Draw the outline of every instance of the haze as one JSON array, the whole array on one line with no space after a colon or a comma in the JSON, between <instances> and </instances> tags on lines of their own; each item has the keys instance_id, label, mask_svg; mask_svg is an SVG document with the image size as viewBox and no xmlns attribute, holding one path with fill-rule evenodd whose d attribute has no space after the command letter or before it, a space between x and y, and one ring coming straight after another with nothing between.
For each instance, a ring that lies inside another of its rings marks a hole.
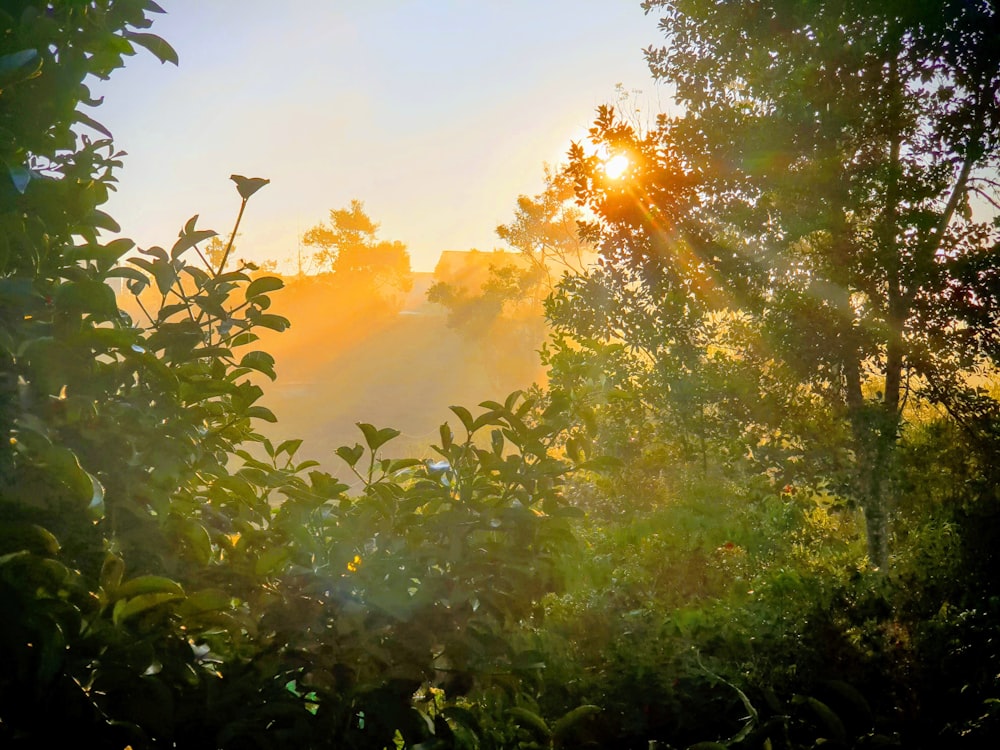
<instances>
[{"instance_id":1,"label":"haze","mask_svg":"<svg viewBox=\"0 0 1000 750\"><path fill-rule=\"evenodd\" d=\"M432 270L441 250L491 249L501 244L494 234L495 225L509 220L517 195L541 190L543 162L559 162L571 140L583 136L596 106L614 99L616 85L641 90L654 109L658 98L640 50L659 41L655 18L644 16L635 0L487 0L479 3L456 0L378 0L265 2L258 0L161 0L167 15L158 18L153 31L176 46L180 67L159 64L150 54L138 54L110 81L93 88L106 98L99 117L129 154L119 175L122 187L107 209L140 246L170 243L187 217L201 213L200 225L228 232L235 201L227 176L234 172L271 178L242 225L239 254L253 260L274 259L284 271L294 269L298 239L307 228L326 218L328 210L360 198L386 238L406 242L414 270Z\"/></svg>"}]
</instances>

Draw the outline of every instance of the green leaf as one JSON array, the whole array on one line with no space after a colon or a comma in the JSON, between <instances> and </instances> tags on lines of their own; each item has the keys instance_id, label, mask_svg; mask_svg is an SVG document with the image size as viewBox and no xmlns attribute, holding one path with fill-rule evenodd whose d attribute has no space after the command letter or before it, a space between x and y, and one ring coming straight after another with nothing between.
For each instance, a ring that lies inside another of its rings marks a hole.
<instances>
[{"instance_id":1,"label":"green leaf","mask_svg":"<svg viewBox=\"0 0 1000 750\"><path fill-rule=\"evenodd\" d=\"M230 177L236 184L238 192L245 202L255 193L270 182L271 180L257 177L249 178L234 174Z\"/></svg>"},{"instance_id":2,"label":"green leaf","mask_svg":"<svg viewBox=\"0 0 1000 750\"><path fill-rule=\"evenodd\" d=\"M85 261L92 260L96 262L98 269L103 272L107 272L107 276L121 276L121 274L111 272L113 265L134 246L133 241L126 238L117 238L102 246L95 243L73 248L67 251L66 257L76 261Z\"/></svg>"},{"instance_id":3,"label":"green leaf","mask_svg":"<svg viewBox=\"0 0 1000 750\"><path fill-rule=\"evenodd\" d=\"M85 314L97 314L111 318L117 317L118 307L114 292L108 285L100 281L85 278L78 281L67 282L58 288L55 297L56 306L61 310L77 312Z\"/></svg>"},{"instance_id":4,"label":"green leaf","mask_svg":"<svg viewBox=\"0 0 1000 750\"><path fill-rule=\"evenodd\" d=\"M266 375L273 381L277 378L274 368L275 361L273 356L263 351L251 351L244 355L240 361L240 367L245 367L262 373Z\"/></svg>"},{"instance_id":5,"label":"green leaf","mask_svg":"<svg viewBox=\"0 0 1000 750\"><path fill-rule=\"evenodd\" d=\"M812 697L805 697L804 702L813 712L823 725L829 734L829 738L842 743L846 742L846 730L842 721L838 715L824 703Z\"/></svg>"},{"instance_id":6,"label":"green leaf","mask_svg":"<svg viewBox=\"0 0 1000 750\"><path fill-rule=\"evenodd\" d=\"M216 611L224 611L230 609L233 596L226 591L219 589L204 589L191 593L181 606L181 612L195 614Z\"/></svg>"},{"instance_id":7,"label":"green leaf","mask_svg":"<svg viewBox=\"0 0 1000 750\"><path fill-rule=\"evenodd\" d=\"M247 416L254 419L260 419L273 424L278 422L277 418L271 410L262 406L250 406L246 412Z\"/></svg>"},{"instance_id":8,"label":"green leaf","mask_svg":"<svg viewBox=\"0 0 1000 750\"><path fill-rule=\"evenodd\" d=\"M332 498L337 496L348 489L348 485L341 482L326 472L313 471L309 473L310 481L315 492L327 498ZM338 455L340 455L338 448Z\"/></svg>"},{"instance_id":9,"label":"green leaf","mask_svg":"<svg viewBox=\"0 0 1000 750\"><path fill-rule=\"evenodd\" d=\"M336 449L335 453L351 467L355 466L362 456L364 452L364 448L359 444L355 444L353 448L346 446L342 446Z\"/></svg>"},{"instance_id":10,"label":"green leaf","mask_svg":"<svg viewBox=\"0 0 1000 750\"><path fill-rule=\"evenodd\" d=\"M506 714L512 717L516 724L535 733L541 740L548 741L551 736L551 732L545 721L537 714L527 709L520 707L515 707L507 710Z\"/></svg>"},{"instance_id":11,"label":"green leaf","mask_svg":"<svg viewBox=\"0 0 1000 750\"><path fill-rule=\"evenodd\" d=\"M280 332L286 330L290 325L289 320L285 317L273 314L259 314L252 316L247 316L253 324L259 326Z\"/></svg>"},{"instance_id":12,"label":"green leaf","mask_svg":"<svg viewBox=\"0 0 1000 750\"><path fill-rule=\"evenodd\" d=\"M75 114L76 121L100 133L110 139L114 137L112 134L104 125L85 114L78 111Z\"/></svg>"},{"instance_id":13,"label":"green leaf","mask_svg":"<svg viewBox=\"0 0 1000 750\"><path fill-rule=\"evenodd\" d=\"M182 253L200 243L212 237L217 236L218 233L213 230L197 230L183 233L171 249L170 256L173 259L177 259Z\"/></svg>"},{"instance_id":14,"label":"green leaf","mask_svg":"<svg viewBox=\"0 0 1000 750\"><path fill-rule=\"evenodd\" d=\"M289 439L282 442L277 448L274 453L276 455L287 452L289 458L293 457L301 445L303 441L302 439Z\"/></svg>"},{"instance_id":15,"label":"green leaf","mask_svg":"<svg viewBox=\"0 0 1000 750\"><path fill-rule=\"evenodd\" d=\"M203 525L192 519L188 519L184 525L183 536L195 558L202 565L207 565L211 562L213 550L210 535Z\"/></svg>"},{"instance_id":16,"label":"green leaf","mask_svg":"<svg viewBox=\"0 0 1000 750\"><path fill-rule=\"evenodd\" d=\"M54 444L44 435L26 426L19 421L16 442L18 449L25 450L51 471L53 478L62 483L72 492L75 499L89 507L93 504L98 491L99 484L96 479L83 469L75 453L67 448Z\"/></svg>"},{"instance_id":17,"label":"green leaf","mask_svg":"<svg viewBox=\"0 0 1000 750\"><path fill-rule=\"evenodd\" d=\"M160 37L151 33L137 32L127 30L122 34L128 40L145 48L163 63L169 62L175 65L179 65L179 61L176 51L164 40Z\"/></svg>"},{"instance_id":18,"label":"green leaf","mask_svg":"<svg viewBox=\"0 0 1000 750\"><path fill-rule=\"evenodd\" d=\"M0 56L0 90L4 87L30 79L40 75L43 61L36 49L26 49Z\"/></svg>"},{"instance_id":19,"label":"green leaf","mask_svg":"<svg viewBox=\"0 0 1000 750\"><path fill-rule=\"evenodd\" d=\"M120 599L115 605L112 615L113 622L117 625L132 617L166 603L183 598L182 595L167 593L152 593L150 594L143 594L130 599Z\"/></svg>"},{"instance_id":20,"label":"green leaf","mask_svg":"<svg viewBox=\"0 0 1000 750\"><path fill-rule=\"evenodd\" d=\"M365 423L356 423L358 427L362 432L369 449L374 453L383 445L401 434L399 430L388 428L376 429L373 425Z\"/></svg>"},{"instance_id":21,"label":"green leaf","mask_svg":"<svg viewBox=\"0 0 1000 750\"><path fill-rule=\"evenodd\" d=\"M26 191L32 176L30 170L22 166L10 166L8 169L8 174L17 192L23 195Z\"/></svg>"},{"instance_id":22,"label":"green leaf","mask_svg":"<svg viewBox=\"0 0 1000 750\"><path fill-rule=\"evenodd\" d=\"M105 512L105 491L103 485L92 475L87 474L90 478L92 486L92 492L90 501L87 510L93 520L98 521L104 518Z\"/></svg>"},{"instance_id":23,"label":"green leaf","mask_svg":"<svg viewBox=\"0 0 1000 750\"><path fill-rule=\"evenodd\" d=\"M121 583L125 568L124 561L118 556L112 553L108 552L105 556L100 575L100 586L110 597L114 595Z\"/></svg>"},{"instance_id":24,"label":"green leaf","mask_svg":"<svg viewBox=\"0 0 1000 750\"><path fill-rule=\"evenodd\" d=\"M131 257L126 260L131 263L143 269L153 276L159 290L162 295L166 295L177 281L177 276L176 271L171 263L166 259L151 261L144 258L135 257Z\"/></svg>"},{"instance_id":25,"label":"green leaf","mask_svg":"<svg viewBox=\"0 0 1000 750\"><path fill-rule=\"evenodd\" d=\"M441 439L441 450L446 452L449 451L453 444L454 436L450 426L446 423L440 425L439 431Z\"/></svg>"},{"instance_id":26,"label":"green leaf","mask_svg":"<svg viewBox=\"0 0 1000 750\"><path fill-rule=\"evenodd\" d=\"M56 537L48 530L35 524L5 521L0 527L0 554L6 554L23 550L40 555L56 555L59 551L60 545Z\"/></svg>"},{"instance_id":27,"label":"green leaf","mask_svg":"<svg viewBox=\"0 0 1000 750\"><path fill-rule=\"evenodd\" d=\"M448 407L460 420L467 432L471 434L474 430L474 423L475 421L470 411L466 408L462 406L455 405Z\"/></svg>"},{"instance_id":28,"label":"green leaf","mask_svg":"<svg viewBox=\"0 0 1000 750\"><path fill-rule=\"evenodd\" d=\"M254 567L255 574L259 576L267 576L281 568L290 557L290 550L286 547L276 547L271 549L264 551L257 560Z\"/></svg>"},{"instance_id":29,"label":"green leaf","mask_svg":"<svg viewBox=\"0 0 1000 750\"><path fill-rule=\"evenodd\" d=\"M580 722L589 717L601 712L601 708L595 705L588 704L579 706L568 712L555 723L552 728L552 742L554 747L560 746L567 736Z\"/></svg>"},{"instance_id":30,"label":"green leaf","mask_svg":"<svg viewBox=\"0 0 1000 750\"><path fill-rule=\"evenodd\" d=\"M245 293L246 299L249 300L267 293L278 290L284 287L284 281L277 277L266 276L253 280L248 286Z\"/></svg>"},{"instance_id":31,"label":"green leaf","mask_svg":"<svg viewBox=\"0 0 1000 750\"><path fill-rule=\"evenodd\" d=\"M90 213L88 219L95 227L115 233L121 232L121 227L115 219L105 212L99 210L95 210Z\"/></svg>"},{"instance_id":32,"label":"green leaf","mask_svg":"<svg viewBox=\"0 0 1000 750\"><path fill-rule=\"evenodd\" d=\"M141 595L156 594L172 594L178 596L184 596L183 587L174 580L162 576L150 575L144 575L132 579L120 585L116 593L117 598L129 598Z\"/></svg>"}]
</instances>

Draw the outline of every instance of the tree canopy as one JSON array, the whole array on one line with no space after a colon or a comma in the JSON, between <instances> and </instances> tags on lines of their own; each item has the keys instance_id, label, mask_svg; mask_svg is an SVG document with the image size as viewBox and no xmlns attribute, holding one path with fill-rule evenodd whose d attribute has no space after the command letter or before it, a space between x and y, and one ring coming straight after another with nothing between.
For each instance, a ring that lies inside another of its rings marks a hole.
<instances>
[{"instance_id":1,"label":"tree canopy","mask_svg":"<svg viewBox=\"0 0 1000 750\"><path fill-rule=\"evenodd\" d=\"M302 239L305 245L318 248L313 257L318 269L332 272L340 281L368 288L376 295L388 298L408 291L413 286L410 274L410 258L405 246L399 241L384 241L377 238L379 226L365 213L363 201L354 199L347 208L329 210L329 223L320 223L308 230Z\"/></svg>"},{"instance_id":2,"label":"tree canopy","mask_svg":"<svg viewBox=\"0 0 1000 750\"><path fill-rule=\"evenodd\" d=\"M647 12L660 12L667 46L646 52L654 75L674 88L683 112L641 133L604 107L590 137L613 153L626 153L632 164L622 179L602 174L599 157L575 146L571 165L579 193L597 214L603 266L590 280L615 292L619 301L633 289L653 290L651 304L665 319L647 318L646 326L676 328L680 341L691 328L685 317L703 318L708 310L745 315L773 359L830 406L850 426L855 465L853 491L867 514L870 556L876 566L886 563L888 491L884 483L908 397L933 399L969 419L966 377L996 356L997 305L995 271L998 249L996 170L1000 153L1000 63L997 13L990 2L901 3L835 2L725 4L680 0L644 3ZM563 287L570 301L580 295L571 287ZM613 321L625 314L609 309Z\"/></svg>"}]
</instances>

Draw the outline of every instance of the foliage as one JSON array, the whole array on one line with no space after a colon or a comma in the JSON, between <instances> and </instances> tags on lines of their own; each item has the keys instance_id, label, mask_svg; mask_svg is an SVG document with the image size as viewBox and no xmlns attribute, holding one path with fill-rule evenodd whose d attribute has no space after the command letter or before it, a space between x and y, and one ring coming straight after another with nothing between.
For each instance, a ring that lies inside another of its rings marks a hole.
<instances>
[{"instance_id":1,"label":"foliage","mask_svg":"<svg viewBox=\"0 0 1000 750\"><path fill-rule=\"evenodd\" d=\"M626 295L636 283L650 288L657 299L669 292L678 307L664 310L670 325L680 327L688 314L700 318L699 307L747 315L773 358L849 426L856 465L853 493L865 510L872 563L883 568L887 560L889 496L882 480L892 462L905 394L947 400L962 389L962 377L991 354L995 317L990 276L981 269L995 264L997 228L977 218L967 204L973 194L995 202L990 174L997 164L1000 60L991 46L998 18L990 3L945 3L943 7L816 2L794 5L777 2L738 6L666 1L645 3L646 10L659 9L670 46L647 53L655 75L674 86L683 115L661 118L654 130L641 134L603 107L590 137L613 153L626 152L632 163L625 179L614 181L601 174L598 157L575 147L571 159L579 193L597 215L604 266ZM569 287L569 301L587 301ZM646 325L662 326L654 314Z\"/></svg>"},{"instance_id":2,"label":"foliage","mask_svg":"<svg viewBox=\"0 0 1000 750\"><path fill-rule=\"evenodd\" d=\"M0 742L4 747L369 748L745 747L992 747L1000 731L997 571L997 413L992 385L993 235L960 208L994 155L993 114L970 118L996 88L985 73L995 61L978 28L996 22L983 4L946 5L945 25L884 4L843 18L836 3L793 7L771 17L788 55L763 55L736 28L758 29L765 2L722 11L697 2L667 4L673 53L651 53L690 110L643 136L604 112L593 135L632 150L630 182L605 182L591 157L577 151L578 188L597 208L603 263L564 280L548 308L558 334L549 348L552 387L452 411L430 458L386 458L397 430L359 422L361 442L338 448L352 487L298 457L302 440L265 438L256 428L275 417L260 401L276 369L258 336L290 325L271 305L283 282L233 258L233 242L249 200L268 180L232 175L241 206L227 242L191 218L168 249L101 237L118 227L101 210L120 160L109 139L75 138L72 126L109 136L80 112L87 74L106 76L138 45L174 61L169 45L144 31L155 2L5 4L0 54L0 599ZM895 497L893 566L876 573L867 564L859 527L873 515L858 478L878 467L880 497ZM358 202L330 216L337 277L361 273L377 229ZM510 237L539 254L561 203L522 201ZM899 343L915 391L886 433L889 373ZM849 398L851 362L875 373L859 413ZM524 291L516 274L497 273L482 292L496 301ZM794 158L777 171L750 156L780 144ZM847 258L831 256L834 219L846 219ZM125 315L108 283L124 283L139 313ZM859 100L843 103L823 86L852 85ZM817 64L831 48L843 54L842 67ZM931 240L938 244L930 268L916 261ZM832 179L829 192L805 189L820 177ZM847 309L830 300L850 288Z\"/></svg>"},{"instance_id":3,"label":"foliage","mask_svg":"<svg viewBox=\"0 0 1000 750\"><path fill-rule=\"evenodd\" d=\"M498 226L496 230L498 236L521 254L544 278L547 289L551 289L554 272L581 273L593 258L594 249L581 234L579 226L583 213L574 203L574 186L565 168L554 169L546 165L544 172L544 189L536 196L518 196L514 218L510 223Z\"/></svg>"},{"instance_id":4,"label":"foliage","mask_svg":"<svg viewBox=\"0 0 1000 750\"><path fill-rule=\"evenodd\" d=\"M354 468L368 451L359 497L309 463L294 461L300 440L272 444L255 431L255 420L275 420L260 403L262 378L275 379L273 358L253 346L261 329L283 330L289 321L270 311L271 296L283 283L244 264L229 269L233 241L248 201L268 180L233 175L241 201L237 223L220 255L209 259L200 247L217 235L189 220L169 250L153 246L127 258L128 240L100 241L99 231L118 228L100 211L119 161L109 142L82 140L77 151L69 130L86 73L108 74L137 43L172 58L167 43L138 32L154 2L55 6L45 15L28 3L10 22L0 57L5 77L3 113L11 139L3 155L11 184L3 189L4 254L2 271L3 446L0 488L0 597L8 616L0 629L0 736L5 747L54 746L68 740L115 747L387 746L397 734L413 744L454 734L445 711L433 718L414 709L414 691L439 680L457 697L482 678L516 688L519 675L537 672L536 660L510 650L496 631L531 614L533 600L558 584L551 560L569 532L558 485L569 464L548 454L562 427L516 395L476 416L455 406L464 437L442 427L439 461L386 461L375 454L396 431L361 425L366 444L338 452ZM124 279L143 314L133 321L119 308L107 280ZM29 55L18 48L29 41L46 43ZM35 102L64 103L51 111Z\"/></svg>"}]
</instances>

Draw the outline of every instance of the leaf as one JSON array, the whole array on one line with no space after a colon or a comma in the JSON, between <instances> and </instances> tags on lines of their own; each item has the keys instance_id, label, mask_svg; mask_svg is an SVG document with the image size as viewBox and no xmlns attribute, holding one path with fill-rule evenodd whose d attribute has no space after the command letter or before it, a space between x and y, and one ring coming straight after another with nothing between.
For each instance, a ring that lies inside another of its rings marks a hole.
<instances>
[{"instance_id":1,"label":"leaf","mask_svg":"<svg viewBox=\"0 0 1000 750\"><path fill-rule=\"evenodd\" d=\"M259 326L280 332L286 330L290 325L290 321L285 317L273 314L260 314L252 317L251 322L255 325Z\"/></svg>"},{"instance_id":2,"label":"leaf","mask_svg":"<svg viewBox=\"0 0 1000 750\"><path fill-rule=\"evenodd\" d=\"M166 260L159 260L152 262L144 258L134 257L129 257L128 262L140 267L154 277L157 287L161 294L166 295L177 280L176 272L173 266Z\"/></svg>"},{"instance_id":3,"label":"leaf","mask_svg":"<svg viewBox=\"0 0 1000 750\"><path fill-rule=\"evenodd\" d=\"M124 561L118 556L112 553L107 552L101 570L99 582L101 587L110 597L114 595L121 583L125 568Z\"/></svg>"},{"instance_id":4,"label":"leaf","mask_svg":"<svg viewBox=\"0 0 1000 750\"><path fill-rule=\"evenodd\" d=\"M350 488L326 472L312 471L309 476L313 491L327 498L333 498Z\"/></svg>"},{"instance_id":5,"label":"leaf","mask_svg":"<svg viewBox=\"0 0 1000 750\"><path fill-rule=\"evenodd\" d=\"M56 555L59 551L60 545L56 537L48 530L35 524L5 521L0 527L0 555L23 550L40 555Z\"/></svg>"},{"instance_id":6,"label":"leaf","mask_svg":"<svg viewBox=\"0 0 1000 750\"><path fill-rule=\"evenodd\" d=\"M178 258L182 253L201 242L219 234L213 230L195 230L197 231L184 232L171 249L170 257L174 259Z\"/></svg>"},{"instance_id":7,"label":"leaf","mask_svg":"<svg viewBox=\"0 0 1000 750\"><path fill-rule=\"evenodd\" d=\"M78 281L64 283L55 294L55 302L58 309L86 314L99 314L108 317L117 317L117 303L113 290L105 283L92 279L84 278Z\"/></svg>"},{"instance_id":8,"label":"leaf","mask_svg":"<svg viewBox=\"0 0 1000 750\"><path fill-rule=\"evenodd\" d=\"M515 723L522 727L533 731L539 738L547 741L551 735L549 728L545 721L537 714L527 709L520 707L513 707L504 712L514 719Z\"/></svg>"},{"instance_id":9,"label":"leaf","mask_svg":"<svg viewBox=\"0 0 1000 750\"><path fill-rule=\"evenodd\" d=\"M160 37L151 33L137 32L126 30L123 34L124 38L147 49L150 52L162 63L170 62L176 66L179 62L178 55L171 45Z\"/></svg>"},{"instance_id":10,"label":"leaf","mask_svg":"<svg viewBox=\"0 0 1000 750\"><path fill-rule=\"evenodd\" d=\"M26 168L22 166L12 166L8 168L8 174L17 192L23 195L27 189L31 179L31 172Z\"/></svg>"},{"instance_id":11,"label":"leaf","mask_svg":"<svg viewBox=\"0 0 1000 750\"><path fill-rule=\"evenodd\" d=\"M184 589L179 583L167 577L152 575L144 575L132 579L120 585L116 591L117 598L129 598L140 595L155 594L173 594L179 596L184 596Z\"/></svg>"},{"instance_id":12,"label":"leaf","mask_svg":"<svg viewBox=\"0 0 1000 750\"><path fill-rule=\"evenodd\" d=\"M812 697L806 697L804 701L809 707L824 726L826 730L829 734L829 738L842 743L846 742L846 730L842 721L838 715L824 703Z\"/></svg>"},{"instance_id":13,"label":"leaf","mask_svg":"<svg viewBox=\"0 0 1000 750\"><path fill-rule=\"evenodd\" d=\"M112 134L104 125L85 114L78 111L75 114L76 121L100 133L108 138L113 138Z\"/></svg>"},{"instance_id":14,"label":"leaf","mask_svg":"<svg viewBox=\"0 0 1000 750\"><path fill-rule=\"evenodd\" d=\"M553 746L559 746L566 737L580 722L589 717L601 712L601 708L595 705L586 704L577 707L568 712L555 723L552 728L552 740Z\"/></svg>"},{"instance_id":15,"label":"leaf","mask_svg":"<svg viewBox=\"0 0 1000 750\"><path fill-rule=\"evenodd\" d=\"M251 351L244 355L241 360L239 366L249 368L267 375L273 382L276 378L276 374L274 368L275 361L273 356L263 351Z\"/></svg>"},{"instance_id":16,"label":"leaf","mask_svg":"<svg viewBox=\"0 0 1000 750\"><path fill-rule=\"evenodd\" d=\"M182 612L194 614L217 611L224 611L230 609L233 596L222 589L203 589L189 595L181 607Z\"/></svg>"},{"instance_id":17,"label":"leaf","mask_svg":"<svg viewBox=\"0 0 1000 750\"><path fill-rule=\"evenodd\" d=\"M89 216L89 220L95 227L116 233L121 232L121 226L108 214L99 210L93 210Z\"/></svg>"},{"instance_id":18,"label":"leaf","mask_svg":"<svg viewBox=\"0 0 1000 750\"><path fill-rule=\"evenodd\" d=\"M376 429L373 425L365 423L356 423L363 434L366 442L370 450L374 453L383 445L401 434L399 430L388 428Z\"/></svg>"},{"instance_id":19,"label":"leaf","mask_svg":"<svg viewBox=\"0 0 1000 750\"><path fill-rule=\"evenodd\" d=\"M262 406L252 406L247 409L246 413L249 418L260 419L273 424L278 422L277 418L271 410Z\"/></svg>"},{"instance_id":20,"label":"leaf","mask_svg":"<svg viewBox=\"0 0 1000 750\"><path fill-rule=\"evenodd\" d=\"M208 565L212 559L212 545L210 535L203 525L192 519L188 519L184 526L183 535L196 559L202 565Z\"/></svg>"},{"instance_id":21,"label":"leaf","mask_svg":"<svg viewBox=\"0 0 1000 750\"><path fill-rule=\"evenodd\" d=\"M449 451L453 444L454 436L450 426L446 423L440 425L439 432L441 439L441 449L446 452Z\"/></svg>"},{"instance_id":22,"label":"leaf","mask_svg":"<svg viewBox=\"0 0 1000 750\"><path fill-rule=\"evenodd\" d=\"M156 246L152 246L148 248L139 248L139 252L142 254L151 256L163 261L168 261L169 257L166 251L162 247Z\"/></svg>"},{"instance_id":23,"label":"leaf","mask_svg":"<svg viewBox=\"0 0 1000 750\"><path fill-rule=\"evenodd\" d=\"M91 517L95 521L99 521L104 518L105 510L105 491L103 485L92 475L89 474L92 485L92 495L87 509Z\"/></svg>"},{"instance_id":24,"label":"leaf","mask_svg":"<svg viewBox=\"0 0 1000 750\"><path fill-rule=\"evenodd\" d=\"M37 49L26 49L0 56L0 89L6 86L24 81L38 76L41 72L43 61Z\"/></svg>"},{"instance_id":25,"label":"leaf","mask_svg":"<svg viewBox=\"0 0 1000 750\"><path fill-rule=\"evenodd\" d=\"M282 442L277 448L274 453L277 455L287 451L289 458L293 457L301 445L303 441L302 439L289 439Z\"/></svg>"},{"instance_id":26,"label":"leaf","mask_svg":"<svg viewBox=\"0 0 1000 750\"><path fill-rule=\"evenodd\" d=\"M243 199L245 201L264 186L270 183L270 179L258 178L260 177L249 178L239 175L234 174L229 178L236 183L238 192Z\"/></svg>"},{"instance_id":27,"label":"leaf","mask_svg":"<svg viewBox=\"0 0 1000 750\"><path fill-rule=\"evenodd\" d=\"M445 708L441 711L441 715L453 722L470 730L477 735L482 732L479 722L473 713L468 709L458 706L450 706Z\"/></svg>"},{"instance_id":28,"label":"leaf","mask_svg":"<svg viewBox=\"0 0 1000 750\"><path fill-rule=\"evenodd\" d=\"M290 550L286 547L277 547L264 551L257 560L254 567L255 574L259 576L266 576L274 572L284 565L290 556Z\"/></svg>"},{"instance_id":29,"label":"leaf","mask_svg":"<svg viewBox=\"0 0 1000 750\"><path fill-rule=\"evenodd\" d=\"M116 625L130 618L168 602L174 601L183 598L182 595L167 593L152 593L137 596L131 599L120 599L115 605L112 615L112 620Z\"/></svg>"},{"instance_id":30,"label":"leaf","mask_svg":"<svg viewBox=\"0 0 1000 750\"><path fill-rule=\"evenodd\" d=\"M354 467L360 459L364 452L364 448L359 444L355 444L353 448L342 446L336 449L335 453L351 467Z\"/></svg>"},{"instance_id":31,"label":"leaf","mask_svg":"<svg viewBox=\"0 0 1000 750\"><path fill-rule=\"evenodd\" d=\"M448 407L460 420L468 433L472 433L474 430L474 423L475 421L470 411L466 407L456 405Z\"/></svg>"},{"instance_id":32,"label":"leaf","mask_svg":"<svg viewBox=\"0 0 1000 750\"><path fill-rule=\"evenodd\" d=\"M249 300L267 293L278 290L284 287L284 281L277 277L272 277L268 276L255 279L248 286L245 293L246 299Z\"/></svg>"}]
</instances>

